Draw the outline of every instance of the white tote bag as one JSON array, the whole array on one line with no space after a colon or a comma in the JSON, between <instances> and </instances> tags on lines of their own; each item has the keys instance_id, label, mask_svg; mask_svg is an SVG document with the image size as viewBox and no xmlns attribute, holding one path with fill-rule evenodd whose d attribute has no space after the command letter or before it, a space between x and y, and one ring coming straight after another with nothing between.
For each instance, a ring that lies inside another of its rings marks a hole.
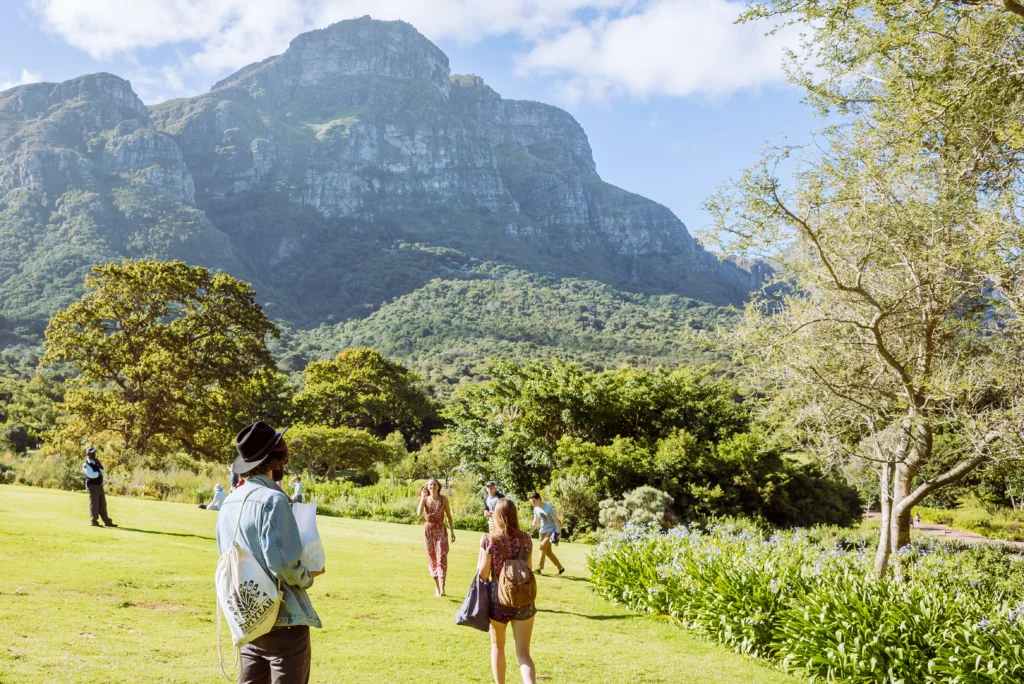
<instances>
[{"instance_id":1,"label":"white tote bag","mask_svg":"<svg viewBox=\"0 0 1024 684\"><path fill-rule=\"evenodd\" d=\"M302 566L312 573L323 571L325 567L325 551L316 524L316 503L292 503L292 510L298 527L301 545L303 549L301 559Z\"/></svg>"},{"instance_id":2,"label":"white tote bag","mask_svg":"<svg viewBox=\"0 0 1024 684\"><path fill-rule=\"evenodd\" d=\"M222 673L228 678L221 649L221 614L228 624L236 654L235 662L227 666L234 667L238 664L237 649L270 631L276 622L282 597L279 585L262 567L249 551L237 542L243 507L239 508L239 516L229 550L220 557L215 577L217 597L217 628L218 652ZM256 490L255 486L242 500L242 506L250 495Z\"/></svg>"}]
</instances>

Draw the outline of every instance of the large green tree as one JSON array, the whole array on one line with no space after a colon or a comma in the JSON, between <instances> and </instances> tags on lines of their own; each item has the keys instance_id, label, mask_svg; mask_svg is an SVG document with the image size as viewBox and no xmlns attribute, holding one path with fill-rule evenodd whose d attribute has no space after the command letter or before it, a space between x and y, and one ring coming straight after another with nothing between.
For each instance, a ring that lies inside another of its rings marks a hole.
<instances>
[{"instance_id":1,"label":"large green tree","mask_svg":"<svg viewBox=\"0 0 1024 684\"><path fill-rule=\"evenodd\" d=\"M350 470L365 471L377 464L388 464L397 456L388 444L366 431L347 427L330 427L319 425L298 426L288 431L286 438L289 447L291 467L306 469L318 475L333 478L337 470Z\"/></svg>"},{"instance_id":2,"label":"large green tree","mask_svg":"<svg viewBox=\"0 0 1024 684\"><path fill-rule=\"evenodd\" d=\"M126 452L152 459L177 448L210 459L225 456L235 430L263 414L268 403L285 390L264 341L278 331L263 313L250 286L227 275L177 262L127 261L95 267L85 281L85 293L80 300L54 316L47 329L43 365L67 364L78 374L67 385L63 406L69 417L59 429L59 440L72 445L107 433L117 436Z\"/></svg>"},{"instance_id":3,"label":"large green tree","mask_svg":"<svg viewBox=\"0 0 1024 684\"><path fill-rule=\"evenodd\" d=\"M366 430L381 440L399 430L411 445L425 442L436 417L436 409L417 375L400 363L384 357L379 351L368 348L353 348L342 351L333 359L312 362L305 368L305 387L294 399L298 422L310 425L318 424L333 427L346 427Z\"/></svg>"},{"instance_id":4,"label":"large green tree","mask_svg":"<svg viewBox=\"0 0 1024 684\"><path fill-rule=\"evenodd\" d=\"M710 377L709 371L686 368L652 371L628 367L600 372L588 371L577 364L556 360L551 363L496 363L491 371L492 381L461 387L443 413L450 422L448 447L467 465L484 476L498 478L515 494L546 485L557 465L556 453L563 438L571 438L599 447L611 445L620 437L644 449L684 428L697 440L710 441L747 427L746 412L734 401L731 386Z\"/></svg>"},{"instance_id":5,"label":"large green tree","mask_svg":"<svg viewBox=\"0 0 1024 684\"><path fill-rule=\"evenodd\" d=\"M1015 456L1021 427L1021 252L1021 193L1024 129L1024 35L1016 3L865 0L781 0L754 5L748 16L802 24L806 41L792 73L812 104L829 117L816 145L801 150L769 149L762 161L708 203L718 222L707 237L729 252L775 257L782 263L786 294L752 304L734 337L748 379L770 396L765 415L812 442L818 454L838 459L859 458L875 465L879 476L883 524L875 571L884 575L890 554L908 542L911 509L928 495L962 479L983 464ZM958 449L947 469L930 473L938 434L956 434Z\"/></svg>"}]
</instances>

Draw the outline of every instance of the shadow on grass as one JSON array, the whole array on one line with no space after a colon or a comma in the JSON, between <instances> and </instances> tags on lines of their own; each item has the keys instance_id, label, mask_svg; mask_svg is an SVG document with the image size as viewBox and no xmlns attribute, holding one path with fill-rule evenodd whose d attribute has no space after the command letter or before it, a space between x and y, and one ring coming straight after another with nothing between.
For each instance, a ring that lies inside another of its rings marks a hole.
<instances>
[{"instance_id":1,"label":"shadow on grass","mask_svg":"<svg viewBox=\"0 0 1024 684\"><path fill-rule=\"evenodd\" d=\"M572 576L565 574L561 575L553 574L548 574L544 575L539 575L539 577L543 577L549 579L553 579L563 581L567 581L582 582L586 583L590 581L587 578Z\"/></svg>"},{"instance_id":2,"label":"shadow on grass","mask_svg":"<svg viewBox=\"0 0 1024 684\"><path fill-rule=\"evenodd\" d=\"M178 537L189 538L193 538L207 540L216 541L216 537L186 533L179 533L151 530L146 530L119 526L118 529L122 531L126 531L143 533Z\"/></svg>"},{"instance_id":3,"label":"shadow on grass","mask_svg":"<svg viewBox=\"0 0 1024 684\"><path fill-rule=\"evenodd\" d=\"M568 615L584 618L584 619L600 621L611 620L635 619L639 616L626 614L620 615L586 615L569 611L565 611L548 609L538 609L537 613L542 613Z\"/></svg>"}]
</instances>

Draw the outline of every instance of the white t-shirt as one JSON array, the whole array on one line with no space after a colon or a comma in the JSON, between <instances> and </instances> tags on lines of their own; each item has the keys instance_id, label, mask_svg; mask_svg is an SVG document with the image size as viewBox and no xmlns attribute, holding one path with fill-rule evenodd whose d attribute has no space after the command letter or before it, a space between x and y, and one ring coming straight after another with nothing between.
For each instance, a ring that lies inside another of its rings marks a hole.
<instances>
[{"instance_id":1,"label":"white t-shirt","mask_svg":"<svg viewBox=\"0 0 1024 684\"><path fill-rule=\"evenodd\" d=\"M213 501L207 506L207 510L219 510L227 496L227 493L222 489L218 490L215 490L214 493Z\"/></svg>"}]
</instances>

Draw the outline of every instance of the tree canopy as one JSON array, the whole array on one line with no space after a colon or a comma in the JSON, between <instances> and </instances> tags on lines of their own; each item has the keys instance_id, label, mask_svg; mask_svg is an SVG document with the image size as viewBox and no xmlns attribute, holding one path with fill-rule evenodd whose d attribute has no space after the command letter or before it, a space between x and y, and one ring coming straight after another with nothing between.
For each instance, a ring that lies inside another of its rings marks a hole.
<instances>
[{"instance_id":1,"label":"tree canopy","mask_svg":"<svg viewBox=\"0 0 1024 684\"><path fill-rule=\"evenodd\" d=\"M376 464L388 464L395 456L387 444L366 431L347 427L330 427L319 425L308 425L293 427L286 435L290 456L291 468L306 469L317 475L333 478L336 471L347 470L366 471Z\"/></svg>"},{"instance_id":2,"label":"tree canopy","mask_svg":"<svg viewBox=\"0 0 1024 684\"><path fill-rule=\"evenodd\" d=\"M107 432L118 436L127 452L152 457L177 448L210 459L226 456L234 431L263 414L266 402L282 391L282 382L264 341L278 332L264 315L250 286L226 275L178 262L128 261L95 267L85 281L85 295L52 318L47 329L43 365L68 365L77 375L68 382L62 408L70 415L59 429L58 440L73 445Z\"/></svg>"},{"instance_id":3,"label":"tree canopy","mask_svg":"<svg viewBox=\"0 0 1024 684\"><path fill-rule=\"evenodd\" d=\"M333 359L310 362L304 371L305 387L295 398L296 415L300 423L363 429L382 440L396 430L401 432L411 444L425 442L437 411L417 375L398 362L390 360L373 348L353 348L342 351Z\"/></svg>"},{"instance_id":4,"label":"tree canopy","mask_svg":"<svg viewBox=\"0 0 1024 684\"><path fill-rule=\"evenodd\" d=\"M495 364L492 381L460 388L444 413L450 423L444 448L461 458L462 465L488 479L498 480L509 492L519 496L551 485L558 501L572 505L572 528L585 530L597 524L597 502L648 485L670 494L675 512L685 521L729 514L755 515L782 525L824 523L847 524L860 513L856 491L824 477L815 467L800 467L786 458L780 447L761 434L751 434L747 410L735 400L731 383L712 377L707 369L646 370L628 367L598 372L588 371L575 364L558 361L553 363Z\"/></svg>"},{"instance_id":5,"label":"tree canopy","mask_svg":"<svg viewBox=\"0 0 1024 684\"><path fill-rule=\"evenodd\" d=\"M860 458L877 465L884 523L875 572L884 574L890 553L908 543L911 509L929 494L962 479L983 464L1015 455L1022 423L1021 286L1021 155L1024 127L1024 37L1021 20L1000 3L783 0L756 5L749 16L800 22L806 30L805 54L813 69L796 66L794 79L823 114L832 114L814 147L770 149L759 163L707 203L717 222L707 237L729 251L777 258L783 265L784 293L752 303L732 339L747 380L769 397L763 415L811 443L817 454L837 460ZM947 445L945 470L934 472L936 438L955 433ZM780 167L793 171L791 183L782 181Z\"/></svg>"}]
</instances>

